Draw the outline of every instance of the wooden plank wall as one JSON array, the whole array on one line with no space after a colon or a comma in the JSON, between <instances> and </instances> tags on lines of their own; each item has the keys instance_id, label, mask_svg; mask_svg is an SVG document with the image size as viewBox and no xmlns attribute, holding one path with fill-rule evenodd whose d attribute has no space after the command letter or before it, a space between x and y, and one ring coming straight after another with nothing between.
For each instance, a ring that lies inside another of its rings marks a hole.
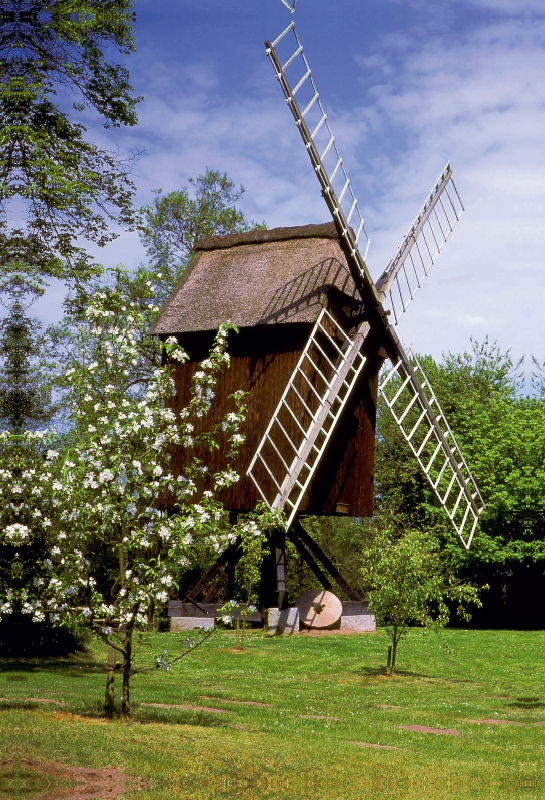
<instances>
[{"instance_id":1,"label":"wooden plank wall","mask_svg":"<svg viewBox=\"0 0 545 800\"><path fill-rule=\"evenodd\" d=\"M234 467L240 475L240 481L222 492L220 498L229 510L250 511L260 498L254 484L245 474L249 464L305 345L312 327L308 323L261 325L231 335L229 347L231 366L223 369L211 410L206 420L207 428L219 422L234 405L228 396L239 389L246 391L247 417L241 432L247 437ZM313 514L347 514L351 516L371 516L373 509L373 485L377 376L380 359L372 357L360 380L357 395L346 410L301 509ZM190 355L191 361L176 367L175 379L177 391L174 407L181 408L186 405L190 396L191 379L208 352L213 336L209 331L180 335L180 341ZM226 441L219 440L220 448L212 453L198 452L212 474L224 468L226 461ZM187 464L188 454L183 448L175 448L173 455L173 468L176 475ZM291 462L292 453L286 452L286 461ZM289 434L296 435L295 424Z\"/></svg>"}]
</instances>

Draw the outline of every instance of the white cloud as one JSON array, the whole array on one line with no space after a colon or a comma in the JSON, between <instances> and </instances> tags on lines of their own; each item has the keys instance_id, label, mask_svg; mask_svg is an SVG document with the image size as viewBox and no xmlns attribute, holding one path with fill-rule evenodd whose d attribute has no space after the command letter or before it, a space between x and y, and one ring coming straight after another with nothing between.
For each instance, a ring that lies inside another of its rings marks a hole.
<instances>
[{"instance_id":1,"label":"white cloud","mask_svg":"<svg viewBox=\"0 0 545 800\"><path fill-rule=\"evenodd\" d=\"M516 355L533 352L543 356L542 311L545 294L545 139L545 86L540 78L545 69L544 23L532 27L509 20L472 31L462 42L429 41L419 52L407 52L402 71L372 91L379 134L393 126L406 143L403 152L389 154L378 174L387 191L378 199L375 220L382 229L372 260L376 274L386 264L410 221L410 207L416 212L447 157L452 159L455 177L467 211L400 327L404 336L411 338L416 349L438 355L443 350L456 350L467 346L470 336L480 338L487 333L505 348L512 347Z\"/></svg>"},{"instance_id":2,"label":"white cloud","mask_svg":"<svg viewBox=\"0 0 545 800\"><path fill-rule=\"evenodd\" d=\"M435 39L428 31L418 42L407 35L386 35L376 41L375 52L354 53L355 75L328 75L332 86L353 79L353 108L322 96L336 138L365 213L371 235L370 266L375 277L383 270L447 160L451 159L466 212L399 328L401 335L419 351L439 356L442 351L468 348L470 336L482 339L486 333L517 355L531 352L544 356L542 310L545 299L545 136L545 48L545 21L535 14L530 26L521 14L483 15L483 22ZM208 167L222 169L248 189L242 206L250 218L266 220L270 226L324 221L329 217L308 159L269 65L264 57L236 88L226 92L221 73L223 54L181 67L154 51L138 51L138 69L146 76L133 81L146 96L138 128L117 134L122 149L146 148L135 170L139 202L150 202L153 188L175 189ZM145 256L136 235L125 235L99 255L105 263L136 263ZM504 11L541 10L542 3L472 0L473 5Z\"/></svg>"}]
</instances>

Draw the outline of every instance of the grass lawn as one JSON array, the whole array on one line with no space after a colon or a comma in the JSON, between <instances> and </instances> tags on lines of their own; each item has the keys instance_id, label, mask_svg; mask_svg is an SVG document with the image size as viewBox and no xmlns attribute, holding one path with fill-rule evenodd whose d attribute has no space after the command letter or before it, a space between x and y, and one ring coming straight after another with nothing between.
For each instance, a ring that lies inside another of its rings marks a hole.
<instances>
[{"instance_id":1,"label":"grass lawn","mask_svg":"<svg viewBox=\"0 0 545 800\"><path fill-rule=\"evenodd\" d=\"M166 673L153 671L132 678L133 721L105 721L96 712L104 693L104 648L97 643L89 654L66 661L0 662L0 757L91 767L116 766L145 782L143 788L122 796L154 799L299 798L419 798L543 798L545 791L545 632L446 630L443 647L435 637L414 629L400 646L396 676L383 675L387 642L385 634L310 636L268 638L260 633L249 634L244 652L233 651L233 635L219 634ZM183 634L159 634L151 636L137 659L142 665L165 648L171 654L182 651ZM452 732L439 734L400 727L419 726Z\"/></svg>"}]
</instances>

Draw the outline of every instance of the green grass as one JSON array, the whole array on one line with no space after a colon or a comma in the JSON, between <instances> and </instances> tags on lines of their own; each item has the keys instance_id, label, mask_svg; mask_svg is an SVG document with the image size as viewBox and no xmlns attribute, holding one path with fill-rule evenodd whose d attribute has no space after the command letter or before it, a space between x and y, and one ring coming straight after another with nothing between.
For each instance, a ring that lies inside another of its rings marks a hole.
<instances>
[{"instance_id":1,"label":"green grass","mask_svg":"<svg viewBox=\"0 0 545 800\"><path fill-rule=\"evenodd\" d=\"M396 676L383 675L387 640L384 634L268 638L260 634L250 634L245 652L233 652L233 636L221 633L166 673L154 671L133 677L134 718L130 724L102 719L96 712L103 697L105 652L98 644L89 655L62 662L2 662L0 669L0 745L2 756L91 767L116 766L150 784L133 797L204 800L220 798L314 798L451 798L543 798L545 786L545 727L533 723L545 722L545 632L479 631L447 630L444 634L445 648L434 638L414 629L400 647ZM165 648L172 654L182 651L182 634L153 635L137 659L144 665ZM460 731L459 737L404 730L398 726L413 724ZM221 709L222 713L152 707L151 703L192 705ZM361 747L355 742L388 745L398 750ZM51 699L67 705L39 704L30 699ZM478 723L492 718L521 724ZM239 701L254 701L267 705L245 705Z\"/></svg>"}]
</instances>

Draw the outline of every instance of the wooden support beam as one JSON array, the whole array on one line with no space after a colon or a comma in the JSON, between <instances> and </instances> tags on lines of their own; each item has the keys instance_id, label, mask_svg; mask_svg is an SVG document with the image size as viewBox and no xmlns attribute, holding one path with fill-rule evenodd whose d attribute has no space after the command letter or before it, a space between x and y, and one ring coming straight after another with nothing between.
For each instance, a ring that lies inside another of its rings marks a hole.
<instances>
[{"instance_id":1,"label":"wooden support beam","mask_svg":"<svg viewBox=\"0 0 545 800\"><path fill-rule=\"evenodd\" d=\"M276 590L278 601L278 608L281 609L287 606L287 598L285 576L285 534L281 531L275 531L273 536L276 584Z\"/></svg>"},{"instance_id":2,"label":"wooden support beam","mask_svg":"<svg viewBox=\"0 0 545 800\"><path fill-rule=\"evenodd\" d=\"M353 590L335 566L325 554L319 546L309 535L304 529L297 519L292 527L292 533L301 540L321 563L339 586L348 596L353 601L361 601L362 598Z\"/></svg>"},{"instance_id":3,"label":"wooden support beam","mask_svg":"<svg viewBox=\"0 0 545 800\"><path fill-rule=\"evenodd\" d=\"M223 553L218 558L187 595L189 600L195 600L201 592L204 592L204 590L222 568L227 564L239 547L240 543L240 539L237 539L235 543L229 545ZM240 556L237 559L238 562Z\"/></svg>"},{"instance_id":4,"label":"wooden support beam","mask_svg":"<svg viewBox=\"0 0 545 800\"><path fill-rule=\"evenodd\" d=\"M243 552L242 548L239 547L231 553L223 571L217 581L208 592L203 601L203 604L210 604L215 598L226 581L228 582L228 600L234 599L234 578L236 565L242 556Z\"/></svg>"},{"instance_id":5,"label":"wooden support beam","mask_svg":"<svg viewBox=\"0 0 545 800\"><path fill-rule=\"evenodd\" d=\"M203 605L206 604L212 603L215 598L222 587L228 578L228 571L223 571L218 579L211 588L206 595L203 600Z\"/></svg>"},{"instance_id":6,"label":"wooden support beam","mask_svg":"<svg viewBox=\"0 0 545 800\"><path fill-rule=\"evenodd\" d=\"M272 530L267 536L267 547L264 551L261 567L260 594L260 605L262 609L269 608L287 608L287 598L285 574L285 533L280 530Z\"/></svg>"},{"instance_id":7,"label":"wooden support beam","mask_svg":"<svg viewBox=\"0 0 545 800\"><path fill-rule=\"evenodd\" d=\"M327 591L332 590L332 585L326 576L322 571L311 554L296 534L292 531L290 534L290 538L300 554L306 562L317 579Z\"/></svg>"}]
</instances>

